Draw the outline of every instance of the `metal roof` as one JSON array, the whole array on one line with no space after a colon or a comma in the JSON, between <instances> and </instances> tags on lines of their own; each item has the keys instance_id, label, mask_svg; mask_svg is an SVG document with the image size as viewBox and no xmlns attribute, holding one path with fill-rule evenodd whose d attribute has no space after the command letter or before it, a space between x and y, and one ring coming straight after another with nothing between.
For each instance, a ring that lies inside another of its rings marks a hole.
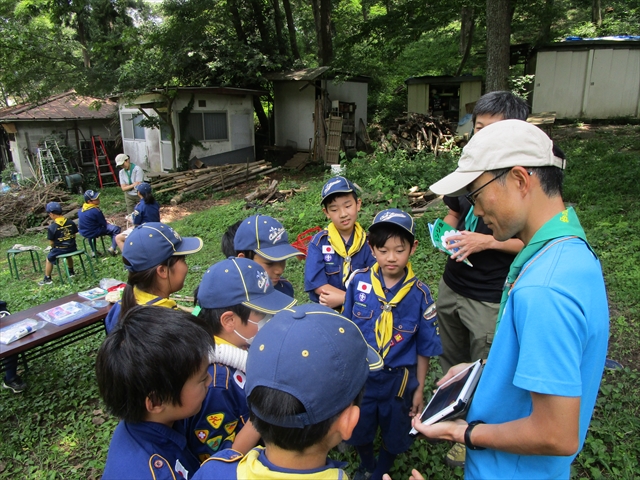
<instances>
[{"instance_id":1,"label":"metal roof","mask_svg":"<svg viewBox=\"0 0 640 480\"><path fill-rule=\"evenodd\" d=\"M113 116L117 109L116 103L107 100L79 95L73 91L52 96L39 103L20 104L5 108L0 110L0 122L31 121L53 121L72 120L105 119ZM100 108L96 109L97 104L101 104Z\"/></svg>"},{"instance_id":2,"label":"metal roof","mask_svg":"<svg viewBox=\"0 0 640 480\"><path fill-rule=\"evenodd\" d=\"M418 77L411 77L405 80L405 84L457 84L465 82L473 82L482 81L482 76L460 76L456 77L452 76L420 76Z\"/></svg>"}]
</instances>

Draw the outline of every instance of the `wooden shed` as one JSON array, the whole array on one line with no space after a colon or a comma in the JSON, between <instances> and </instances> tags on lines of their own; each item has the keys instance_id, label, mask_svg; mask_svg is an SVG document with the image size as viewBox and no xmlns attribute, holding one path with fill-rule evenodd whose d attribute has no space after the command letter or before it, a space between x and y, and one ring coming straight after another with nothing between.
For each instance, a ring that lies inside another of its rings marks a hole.
<instances>
[{"instance_id":1,"label":"wooden shed","mask_svg":"<svg viewBox=\"0 0 640 480\"><path fill-rule=\"evenodd\" d=\"M449 120L456 123L467 114L466 105L476 102L482 94L482 76L463 76L459 77L449 76L419 76L405 80L408 92L408 102L407 111L417 113L443 116Z\"/></svg>"},{"instance_id":2,"label":"wooden shed","mask_svg":"<svg viewBox=\"0 0 640 480\"><path fill-rule=\"evenodd\" d=\"M532 108L533 112L556 111L556 118L606 118L624 116L638 117L640 113L640 37L606 37L601 39L572 39L542 47L537 50Z\"/></svg>"}]
</instances>

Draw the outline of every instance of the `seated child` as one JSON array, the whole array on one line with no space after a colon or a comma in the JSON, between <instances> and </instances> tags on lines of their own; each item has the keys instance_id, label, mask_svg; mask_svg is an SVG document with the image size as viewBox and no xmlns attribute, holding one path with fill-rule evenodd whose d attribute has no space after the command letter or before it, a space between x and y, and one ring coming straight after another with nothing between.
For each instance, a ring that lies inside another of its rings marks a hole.
<instances>
[{"instance_id":1,"label":"seated child","mask_svg":"<svg viewBox=\"0 0 640 480\"><path fill-rule=\"evenodd\" d=\"M241 454L232 450L220 451L204 462L194 479L301 478L347 478L342 468L346 465L326 458L329 450L350 437L359 417L359 405L364 385L371 369L382 368L382 361L379 355L369 347L355 324L327 307L314 304L308 304L283 310L275 315L258 333L248 355L246 388L251 420L267 446L254 448L240 460Z\"/></svg>"},{"instance_id":2,"label":"seated child","mask_svg":"<svg viewBox=\"0 0 640 480\"><path fill-rule=\"evenodd\" d=\"M423 389L431 355L440 355L442 351L437 325L436 308L428 287L415 277L409 259L417 247L414 222L411 216L401 210L391 209L378 213L369 229L368 240L377 262L374 266L354 275L347 290L344 313L358 325L370 346L378 351L384 359L384 370L372 372L367 381L360 420L348 443L355 446L360 458L359 475L374 480L380 480L391 468L397 455L407 451L413 439L408 433L411 428L411 417L420 413L423 407ZM382 445L376 464L373 447L379 425L382 436Z\"/></svg>"},{"instance_id":3,"label":"seated child","mask_svg":"<svg viewBox=\"0 0 640 480\"><path fill-rule=\"evenodd\" d=\"M53 221L49 226L47 232L47 238L50 242L51 248L47 256L45 267L45 274L43 279L37 284L42 285L52 284L51 274L54 266L57 262L57 256L77 251L77 247L75 238L78 231L75 223L62 215L62 209L60 203L56 202L49 202L45 208L46 212ZM74 276L73 261L72 257L66 258L70 276Z\"/></svg>"},{"instance_id":4,"label":"seated child","mask_svg":"<svg viewBox=\"0 0 640 480\"><path fill-rule=\"evenodd\" d=\"M150 184L146 182L142 182L134 187L140 201L135 207L133 213L126 218L133 223L134 227L129 228L116 236L116 242L120 251L122 251L125 240L135 226L150 222L160 222L160 218L159 205L156 201L152 193L152 188Z\"/></svg>"},{"instance_id":5,"label":"seated child","mask_svg":"<svg viewBox=\"0 0 640 480\"><path fill-rule=\"evenodd\" d=\"M181 237L171 226L158 222L150 222L136 227L128 237L122 252L123 262L128 272L128 278L121 302L115 304L105 318L105 328L108 333L114 328L119 318L136 305L154 305L174 309L178 308L177 303L168 297L183 288L188 269L186 262L186 256L201 250L203 243L199 237Z\"/></svg>"},{"instance_id":6,"label":"seated child","mask_svg":"<svg viewBox=\"0 0 640 480\"><path fill-rule=\"evenodd\" d=\"M90 239L94 239L104 235L111 237L112 241L111 247L107 251L114 257L117 253L116 235L120 233L121 228L108 222L99 207L100 203L100 193L92 190L87 190L84 194L84 203L81 210L78 213L78 225L80 234L85 238Z\"/></svg>"},{"instance_id":7,"label":"seated child","mask_svg":"<svg viewBox=\"0 0 640 480\"><path fill-rule=\"evenodd\" d=\"M322 188L322 210L331 223L322 231L315 235L309 244L305 267L305 291L309 293L310 300L339 310L344 303L348 279L353 271L374 265L375 261L366 240L366 233L357 221L358 213L361 207L361 199L358 198L355 186L344 177L338 176L329 180Z\"/></svg>"},{"instance_id":8,"label":"seated child","mask_svg":"<svg viewBox=\"0 0 640 480\"><path fill-rule=\"evenodd\" d=\"M211 380L208 370L208 354L213 345L212 337L203 329L202 322L186 312L156 307L138 306L128 312L100 347L96 361L96 373L100 394L109 412L121 419L112 437L102 480L117 479L161 479L190 478L200 466L197 458L187 449L185 437L172 428L175 422L196 414L200 409Z\"/></svg>"},{"instance_id":9,"label":"seated child","mask_svg":"<svg viewBox=\"0 0 640 480\"><path fill-rule=\"evenodd\" d=\"M292 284L282 276L286 266L286 259L296 256L302 256L302 253L289 244L288 235L282 224L272 217L263 215L255 215L243 220L237 229L234 239L234 245L236 256L249 258L260 264L267 272L276 290L280 291L294 298L294 290Z\"/></svg>"},{"instance_id":10,"label":"seated child","mask_svg":"<svg viewBox=\"0 0 640 480\"><path fill-rule=\"evenodd\" d=\"M207 270L194 295L198 304L194 313L207 324L214 336L216 347L213 363L208 368L213 379L200 412L195 416L187 419L177 428L187 436L188 447L202 461L219 450L230 448L245 453L258 444L259 436L249 422L249 412L244 391L247 351L258 331L272 315L295 304L294 299L274 289L265 270L254 261L243 258L232 258L216 263Z\"/></svg>"}]
</instances>

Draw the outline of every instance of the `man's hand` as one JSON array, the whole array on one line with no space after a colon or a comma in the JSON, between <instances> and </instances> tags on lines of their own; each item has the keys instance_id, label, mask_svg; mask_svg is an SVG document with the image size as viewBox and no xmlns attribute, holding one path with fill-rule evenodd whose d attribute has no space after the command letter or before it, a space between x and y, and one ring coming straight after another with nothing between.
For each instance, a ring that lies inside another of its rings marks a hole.
<instances>
[{"instance_id":1,"label":"man's hand","mask_svg":"<svg viewBox=\"0 0 640 480\"><path fill-rule=\"evenodd\" d=\"M420 416L415 416L412 421L412 427L416 429L420 434L429 439L449 440L459 443L464 443L464 434L468 425L466 421L459 419L451 421L445 421L436 423L432 425L424 425L420 420Z\"/></svg>"},{"instance_id":2,"label":"man's hand","mask_svg":"<svg viewBox=\"0 0 640 480\"><path fill-rule=\"evenodd\" d=\"M463 363L452 366L442 378L436 382L436 386L440 386L453 377L465 369L471 366L473 363Z\"/></svg>"},{"instance_id":3,"label":"man's hand","mask_svg":"<svg viewBox=\"0 0 640 480\"><path fill-rule=\"evenodd\" d=\"M425 480L423 476L416 469L412 469L411 476L410 474L409 480ZM392 480L389 474L384 474L382 478L384 479L382 480Z\"/></svg>"},{"instance_id":4,"label":"man's hand","mask_svg":"<svg viewBox=\"0 0 640 480\"><path fill-rule=\"evenodd\" d=\"M464 261L469 255L483 251L492 248L495 242L495 240L492 235L487 235L479 233L466 231L462 231L457 235L453 235L447 238L449 242L447 248L451 250L456 248L460 249L451 255L451 258L459 262Z\"/></svg>"}]
</instances>

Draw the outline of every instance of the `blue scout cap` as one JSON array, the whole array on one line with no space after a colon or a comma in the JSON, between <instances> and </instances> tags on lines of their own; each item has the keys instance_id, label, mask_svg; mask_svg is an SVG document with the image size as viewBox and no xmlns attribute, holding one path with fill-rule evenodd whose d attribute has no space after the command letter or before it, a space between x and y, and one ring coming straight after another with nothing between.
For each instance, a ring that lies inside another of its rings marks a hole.
<instances>
[{"instance_id":1,"label":"blue scout cap","mask_svg":"<svg viewBox=\"0 0 640 480\"><path fill-rule=\"evenodd\" d=\"M84 200L88 202L89 201L95 200L100 196L100 192L96 192L92 190L88 190L84 192Z\"/></svg>"},{"instance_id":2,"label":"blue scout cap","mask_svg":"<svg viewBox=\"0 0 640 480\"><path fill-rule=\"evenodd\" d=\"M234 239L234 249L237 251L252 251L269 260L274 261L281 261L296 256L304 255L288 243L288 235L282 224L272 217L263 215L254 215L242 221L236 232Z\"/></svg>"},{"instance_id":3,"label":"blue scout cap","mask_svg":"<svg viewBox=\"0 0 640 480\"><path fill-rule=\"evenodd\" d=\"M124 265L127 270L134 272L140 272L159 265L170 257L176 255L186 255L199 252L203 245L202 239L195 237L182 237L170 226L160 222L150 222L138 226L130 233L126 240L123 248L122 255L131 265Z\"/></svg>"},{"instance_id":4,"label":"blue scout cap","mask_svg":"<svg viewBox=\"0 0 640 480\"><path fill-rule=\"evenodd\" d=\"M379 354L369 346L355 323L325 306L311 303L280 311L259 331L248 353L245 390L248 398L255 387L263 386L288 393L300 401L306 409L304 413L284 418L269 412L258 411L250 402L250 409L260 419L274 425L291 428L298 428L319 423L341 412L354 401L363 387L371 370L382 369L383 361Z\"/></svg>"},{"instance_id":5,"label":"blue scout cap","mask_svg":"<svg viewBox=\"0 0 640 480\"><path fill-rule=\"evenodd\" d=\"M415 224L413 218L408 214L402 210L398 209L388 209L380 212L376 215L371 226L370 225L369 230L377 224L386 223L391 223L399 226L408 231L411 235L415 236Z\"/></svg>"},{"instance_id":6,"label":"blue scout cap","mask_svg":"<svg viewBox=\"0 0 640 480\"><path fill-rule=\"evenodd\" d=\"M262 266L250 259L232 257L212 265L204 274L198 289L197 301L200 306L208 309L230 307L241 304L254 310L269 314L274 314L283 309L292 307L297 301L293 298L281 292L275 290L268 275Z\"/></svg>"},{"instance_id":7,"label":"blue scout cap","mask_svg":"<svg viewBox=\"0 0 640 480\"><path fill-rule=\"evenodd\" d=\"M56 202L48 202L45 208L47 214L48 213L60 214L62 213L62 209L60 203Z\"/></svg>"},{"instance_id":8,"label":"blue scout cap","mask_svg":"<svg viewBox=\"0 0 640 480\"><path fill-rule=\"evenodd\" d=\"M138 184L135 188L136 191L144 196L152 192L152 188L150 184L146 182L141 182L143 183Z\"/></svg>"},{"instance_id":9,"label":"blue scout cap","mask_svg":"<svg viewBox=\"0 0 640 480\"><path fill-rule=\"evenodd\" d=\"M329 196L336 193L350 193L352 192L357 194L354 184L344 177L340 176L337 176L332 178L326 182L322 189L322 196L321 203L324 203L325 199Z\"/></svg>"}]
</instances>

